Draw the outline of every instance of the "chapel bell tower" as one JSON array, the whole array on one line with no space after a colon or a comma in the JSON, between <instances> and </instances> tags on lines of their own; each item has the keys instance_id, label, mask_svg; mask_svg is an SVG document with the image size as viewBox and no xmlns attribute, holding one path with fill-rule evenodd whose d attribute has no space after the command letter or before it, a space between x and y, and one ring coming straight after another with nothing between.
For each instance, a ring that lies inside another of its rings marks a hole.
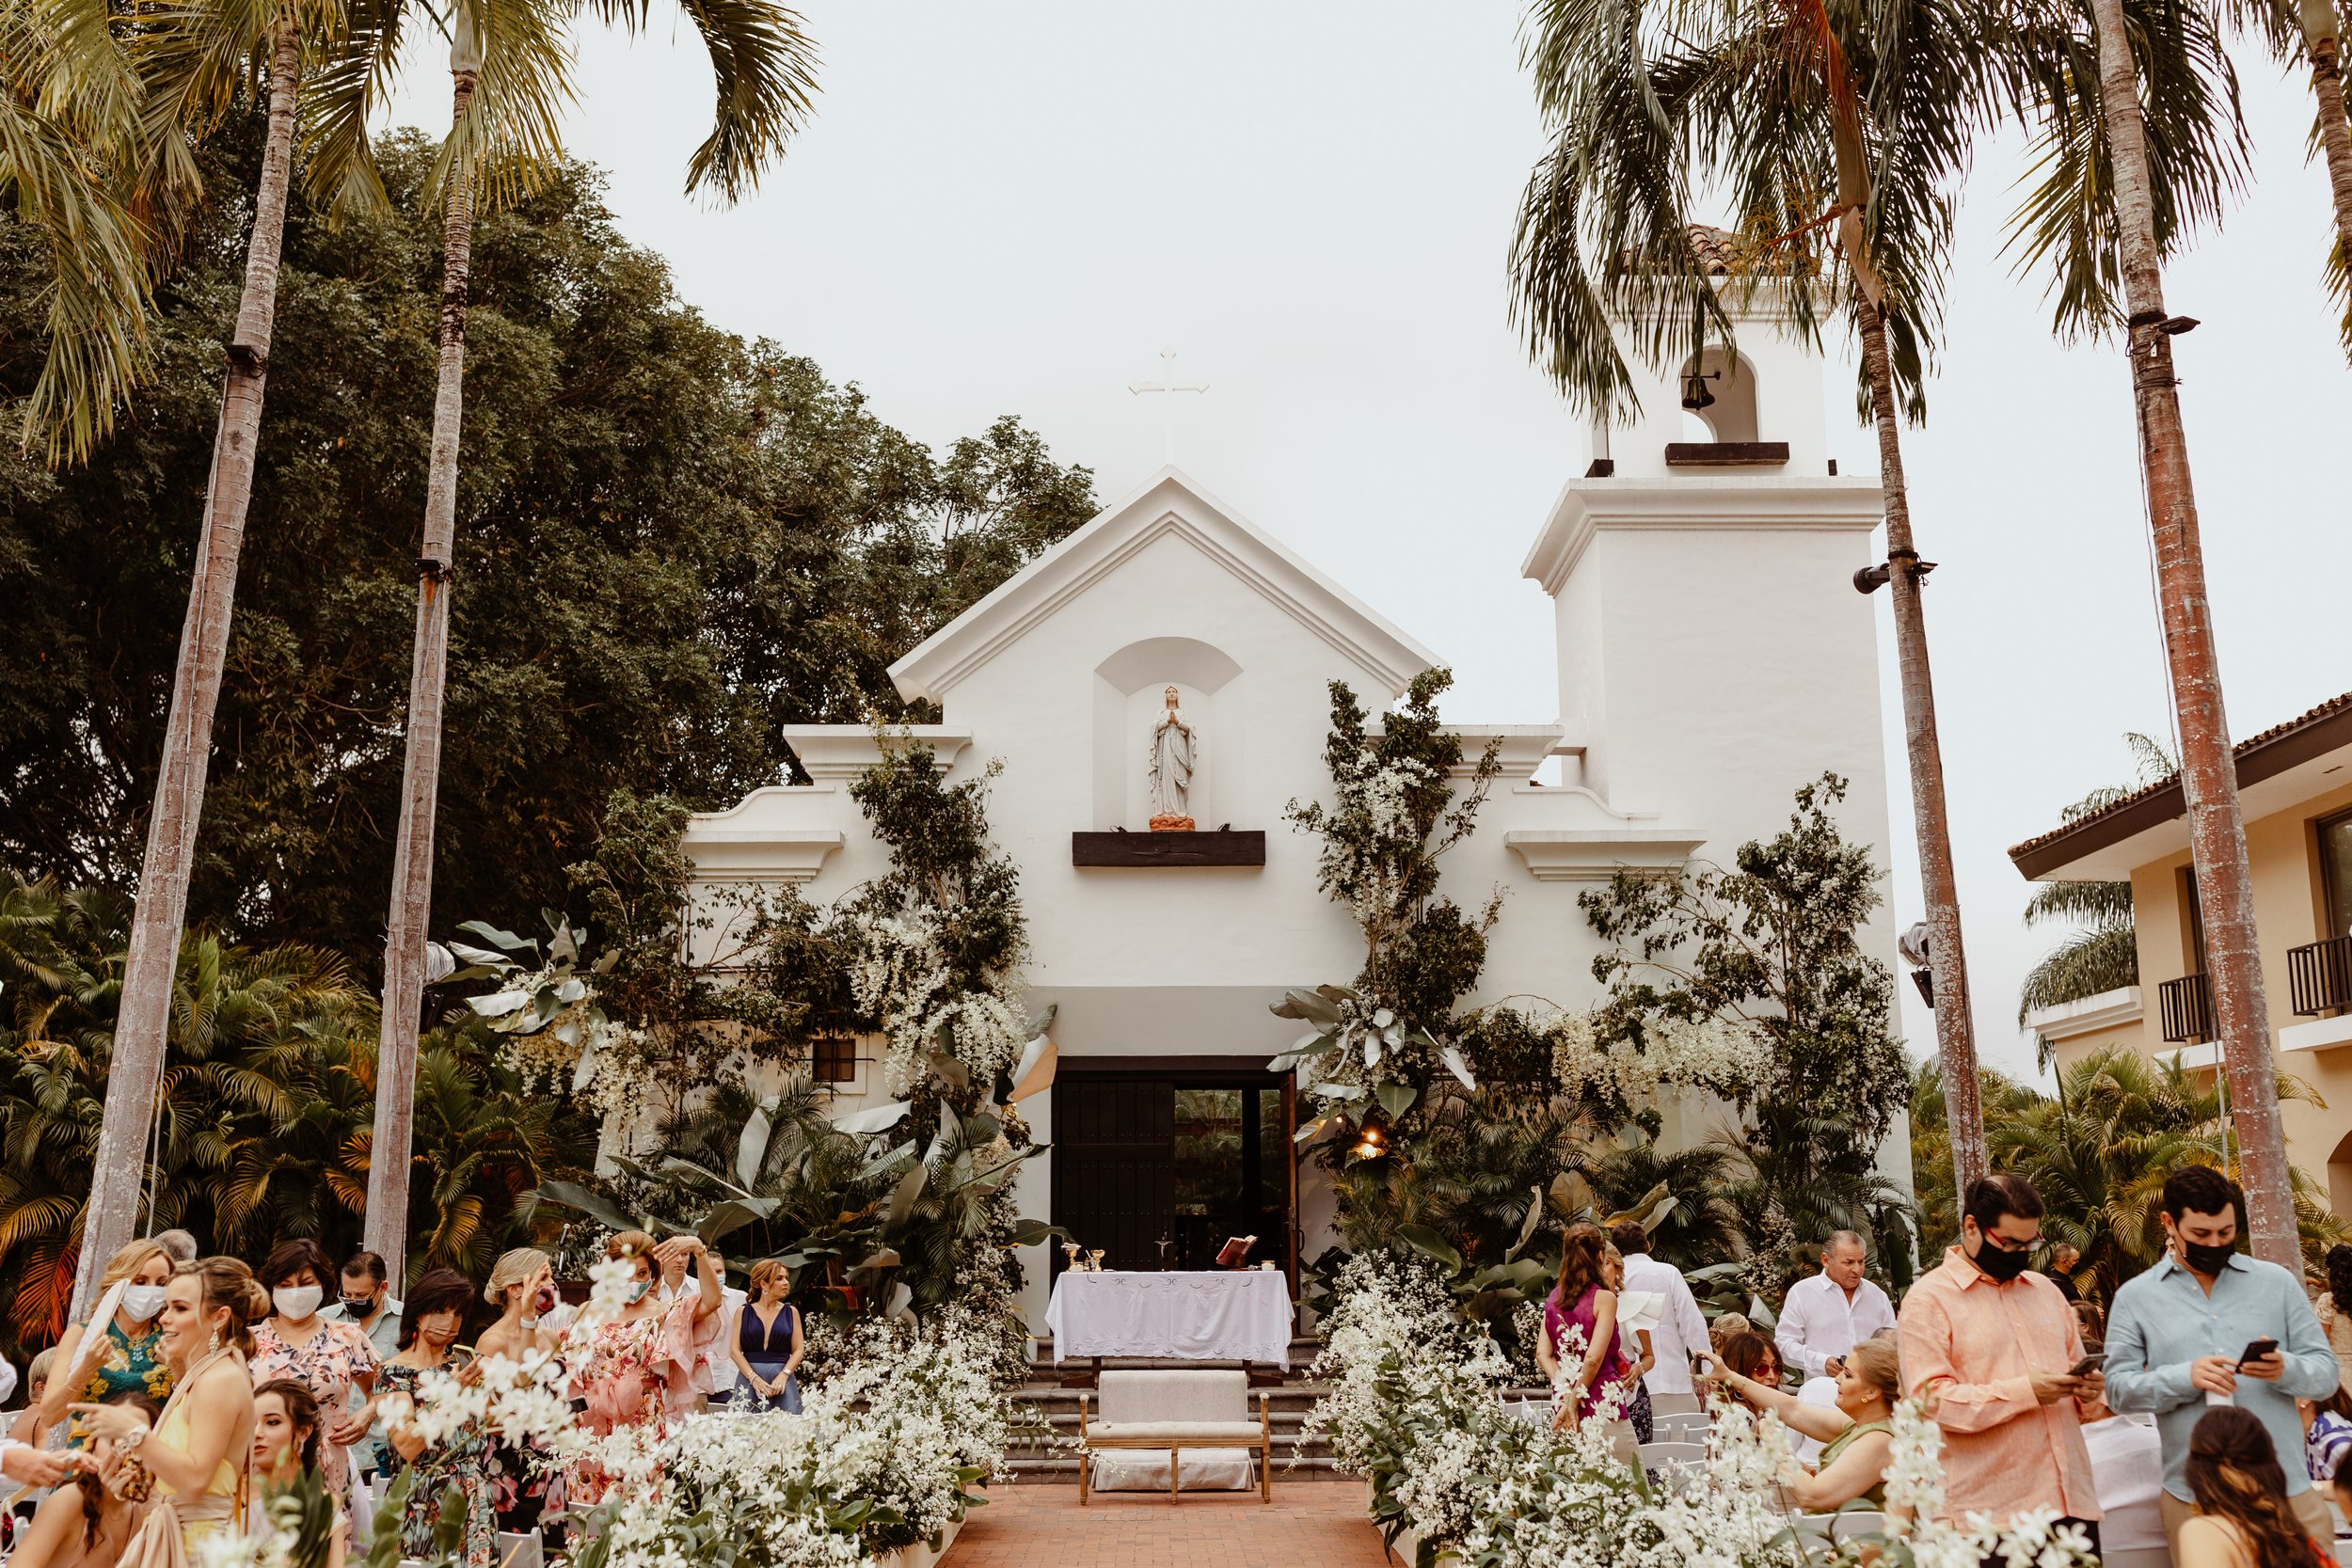
<instances>
[{"instance_id":1,"label":"chapel bell tower","mask_svg":"<svg viewBox=\"0 0 2352 1568\"><path fill-rule=\"evenodd\" d=\"M1695 361L1661 367L1631 363L1638 411L1592 426L1590 466L1565 484L1523 567L1555 600L1560 703L1570 761L1565 783L1588 788L1612 808L1726 825L1745 836L1777 828L1794 788L1832 768L1854 782L1855 803L1883 821L1883 758L1872 606L1851 586L1852 572L1875 560L1869 536L1882 520L1882 493L1876 476L1834 474L1827 451L1822 355L1791 323L1785 299L1768 289L1724 293L1735 333Z\"/></svg>"}]
</instances>

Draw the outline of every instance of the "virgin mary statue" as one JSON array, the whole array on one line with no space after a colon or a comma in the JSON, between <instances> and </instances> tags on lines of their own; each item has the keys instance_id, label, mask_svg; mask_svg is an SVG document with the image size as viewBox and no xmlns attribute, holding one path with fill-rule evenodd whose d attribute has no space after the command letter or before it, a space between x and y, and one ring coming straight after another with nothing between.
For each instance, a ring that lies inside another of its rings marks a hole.
<instances>
[{"instance_id":1,"label":"virgin mary statue","mask_svg":"<svg viewBox=\"0 0 2352 1568\"><path fill-rule=\"evenodd\" d=\"M1156 831L1189 829L1194 825L1189 813L1189 790L1195 768L1195 732L1179 707L1177 687L1165 688L1166 709L1153 727L1149 778L1152 811L1152 827Z\"/></svg>"}]
</instances>

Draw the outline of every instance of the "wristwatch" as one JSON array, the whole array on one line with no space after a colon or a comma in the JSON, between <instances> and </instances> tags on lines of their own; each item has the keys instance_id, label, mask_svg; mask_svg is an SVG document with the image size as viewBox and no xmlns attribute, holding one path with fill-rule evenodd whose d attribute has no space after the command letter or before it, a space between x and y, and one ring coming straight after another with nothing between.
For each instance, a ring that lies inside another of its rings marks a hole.
<instances>
[{"instance_id":1,"label":"wristwatch","mask_svg":"<svg viewBox=\"0 0 2352 1568\"><path fill-rule=\"evenodd\" d=\"M140 1426L135 1428L119 1440L118 1445L120 1451L127 1455L135 1456L150 1434L151 1428Z\"/></svg>"}]
</instances>

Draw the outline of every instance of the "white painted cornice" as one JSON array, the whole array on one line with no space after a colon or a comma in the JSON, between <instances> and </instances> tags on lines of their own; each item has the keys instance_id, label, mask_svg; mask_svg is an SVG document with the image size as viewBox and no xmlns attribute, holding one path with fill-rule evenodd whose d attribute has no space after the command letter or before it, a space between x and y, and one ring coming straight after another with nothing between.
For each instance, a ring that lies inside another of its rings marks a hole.
<instances>
[{"instance_id":1,"label":"white painted cornice","mask_svg":"<svg viewBox=\"0 0 2352 1568\"><path fill-rule=\"evenodd\" d=\"M1708 837L1703 832L1688 829L1644 826L1622 829L1547 830L1509 830L1503 835L1504 846L1519 856L1533 878L1539 881L1607 881L1619 868L1658 872L1680 871Z\"/></svg>"},{"instance_id":2,"label":"white painted cornice","mask_svg":"<svg viewBox=\"0 0 2352 1568\"><path fill-rule=\"evenodd\" d=\"M812 781L853 780L882 759L882 741L873 729L863 724L784 725L779 731ZM894 732L929 745L933 752L935 770L946 773L973 739L969 728L941 724L908 726Z\"/></svg>"},{"instance_id":3,"label":"white painted cornice","mask_svg":"<svg viewBox=\"0 0 2352 1568\"><path fill-rule=\"evenodd\" d=\"M2034 1009L2025 1016L2025 1026L2056 1044L2112 1027L2139 1022L2145 1016L2141 989L2136 985L2115 989L2063 1004Z\"/></svg>"},{"instance_id":4,"label":"white painted cornice","mask_svg":"<svg viewBox=\"0 0 2352 1568\"><path fill-rule=\"evenodd\" d=\"M1403 691L1415 674L1442 661L1432 653L1170 466L1034 561L890 667L891 675L901 695L943 704L954 687L1119 566L1165 537L1180 537L1335 648L1390 692Z\"/></svg>"},{"instance_id":5,"label":"white painted cornice","mask_svg":"<svg viewBox=\"0 0 2352 1568\"><path fill-rule=\"evenodd\" d=\"M1522 574L1556 595L1598 531L1609 529L1742 531L1865 531L1883 521L1883 490L1876 477L1813 477L1679 475L1661 478L1577 478L1567 483L1522 566Z\"/></svg>"},{"instance_id":6,"label":"white painted cornice","mask_svg":"<svg viewBox=\"0 0 2352 1568\"><path fill-rule=\"evenodd\" d=\"M1439 726L1441 732L1458 738L1462 758L1448 771L1451 777L1466 780L1474 776L1487 744L1498 741L1499 779L1515 784L1528 780L1549 756L1562 752L1582 752L1582 744L1568 742L1569 729L1556 723L1542 725L1451 724ZM1375 724L1367 727L1367 736L1377 738L1385 733L1383 725Z\"/></svg>"}]
</instances>

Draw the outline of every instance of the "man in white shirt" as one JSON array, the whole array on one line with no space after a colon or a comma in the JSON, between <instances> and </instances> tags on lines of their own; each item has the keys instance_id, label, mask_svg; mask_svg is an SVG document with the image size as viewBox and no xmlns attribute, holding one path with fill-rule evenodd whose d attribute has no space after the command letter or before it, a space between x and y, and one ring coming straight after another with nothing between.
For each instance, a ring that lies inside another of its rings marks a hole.
<instances>
[{"instance_id":1,"label":"man in white shirt","mask_svg":"<svg viewBox=\"0 0 2352 1568\"><path fill-rule=\"evenodd\" d=\"M1788 1290L1774 1338L1787 1367L1808 1377L1836 1376L1853 1347L1881 1330L1895 1330L1898 1319L1884 1291L1864 1277L1865 1243L1855 1231L1835 1231L1823 1245L1821 1273L1800 1281Z\"/></svg>"},{"instance_id":2,"label":"man in white shirt","mask_svg":"<svg viewBox=\"0 0 2352 1568\"><path fill-rule=\"evenodd\" d=\"M1612 1240L1623 1258L1625 1290L1659 1292L1665 1302L1650 1336L1656 1363L1644 1379L1655 1416L1695 1412L1703 1408L1693 1387L1690 1365L1690 1351L1708 1345L1707 1324L1679 1270L1649 1256L1647 1233L1639 1223L1624 1222L1612 1228Z\"/></svg>"}]
</instances>

